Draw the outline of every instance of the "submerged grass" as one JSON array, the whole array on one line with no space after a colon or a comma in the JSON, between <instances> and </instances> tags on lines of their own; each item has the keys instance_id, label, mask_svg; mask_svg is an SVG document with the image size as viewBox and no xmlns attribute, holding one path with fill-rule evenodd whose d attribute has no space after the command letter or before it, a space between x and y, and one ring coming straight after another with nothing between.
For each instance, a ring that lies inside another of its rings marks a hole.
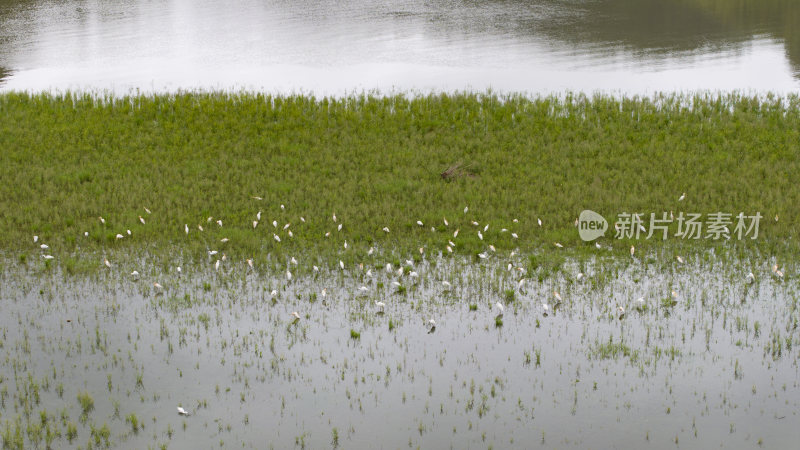
<instances>
[{"instance_id":1,"label":"submerged grass","mask_svg":"<svg viewBox=\"0 0 800 450\"><path fill-rule=\"evenodd\" d=\"M79 94L40 94L8 93L0 95L0 220L0 250L23 262L42 259L31 237L38 235L69 273L80 274L99 264L82 256L111 253L163 255L175 259L199 259L211 248L230 258L253 258L258 265L304 251L327 263L349 262L343 240L355 251L374 246L403 255L424 251L444 254L455 229L460 229L454 253L477 254L491 244L498 249L548 250L530 261L543 278L559 270L563 256L551 256L558 241L572 255L594 250L580 240L573 223L582 209L593 209L612 222L604 243L623 256L634 243L640 253L663 240L613 240L613 223L620 212L641 212L646 219L651 212L763 214L757 241L667 240L679 249L700 244L773 255L795 250L796 214L800 191L793 178L800 170L797 154L800 137L800 97L724 95L664 95L621 99L572 95L534 99L486 94L331 98L205 93L114 98ZM442 178L443 171L464 165L471 176ZM256 229L252 228L258 211L263 213Z\"/></svg>"}]
</instances>

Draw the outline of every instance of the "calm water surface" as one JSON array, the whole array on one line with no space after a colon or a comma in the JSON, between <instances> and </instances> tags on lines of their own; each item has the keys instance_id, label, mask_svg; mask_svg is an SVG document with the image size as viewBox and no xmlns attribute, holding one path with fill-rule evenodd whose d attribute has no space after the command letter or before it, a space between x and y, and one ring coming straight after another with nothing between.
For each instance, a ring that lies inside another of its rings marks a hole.
<instances>
[{"instance_id":1,"label":"calm water surface","mask_svg":"<svg viewBox=\"0 0 800 450\"><path fill-rule=\"evenodd\" d=\"M366 1L146 0L97 1L89 0L7 0L0 3L0 90L87 89L166 91L186 89L255 89L269 92L335 94L367 90L396 91L447 91L468 89L541 93L569 90L646 93L654 91L708 89L788 92L800 88L800 2L777 0L576 0L486 1L432 0Z\"/></svg>"}]
</instances>

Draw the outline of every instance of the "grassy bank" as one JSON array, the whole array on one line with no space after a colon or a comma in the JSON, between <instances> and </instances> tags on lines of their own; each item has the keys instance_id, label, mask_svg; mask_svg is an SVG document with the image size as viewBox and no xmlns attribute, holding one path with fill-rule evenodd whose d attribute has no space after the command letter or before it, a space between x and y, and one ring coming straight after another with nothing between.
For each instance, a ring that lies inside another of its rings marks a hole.
<instances>
[{"instance_id":1,"label":"grassy bank","mask_svg":"<svg viewBox=\"0 0 800 450\"><path fill-rule=\"evenodd\" d=\"M758 99L742 96L666 96L622 99L573 97L537 99L470 94L417 97L357 97L335 100L302 96L272 97L253 94L198 94L110 99L87 96L0 94L0 248L7 256L41 260L36 234L57 260L82 254L145 252L179 258L199 258L216 249L232 258L276 259L299 252L316 255L330 263L374 246L405 256L424 246L428 253L445 251L449 239L456 242L455 253L476 254L489 248L558 251L555 242L576 253L595 249L580 240L573 223L582 209L593 209L613 222L620 212L725 212L763 215L758 240L720 244L704 238L693 243L670 237L668 245L706 248L719 245L770 253L795 251L800 192L795 179L800 172L800 98ZM665 245L661 240L614 241L612 228L601 242L625 255L632 244L642 251ZM460 162L462 168L446 181L441 173ZM258 211L263 211L258 227L252 228Z\"/></svg>"}]
</instances>

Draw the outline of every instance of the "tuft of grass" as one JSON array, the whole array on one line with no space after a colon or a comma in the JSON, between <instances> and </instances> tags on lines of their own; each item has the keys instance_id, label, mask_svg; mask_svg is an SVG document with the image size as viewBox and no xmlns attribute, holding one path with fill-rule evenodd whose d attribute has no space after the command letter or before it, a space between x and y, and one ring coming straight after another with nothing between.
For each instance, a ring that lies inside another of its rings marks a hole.
<instances>
[{"instance_id":1,"label":"tuft of grass","mask_svg":"<svg viewBox=\"0 0 800 450\"><path fill-rule=\"evenodd\" d=\"M350 331L350 338L354 340L356 340L360 339L360 333L352 329Z\"/></svg>"},{"instance_id":2,"label":"tuft of grass","mask_svg":"<svg viewBox=\"0 0 800 450\"><path fill-rule=\"evenodd\" d=\"M81 408L82 415L87 416L94 408L94 401L90 393L86 391L82 391L77 394L77 399Z\"/></svg>"}]
</instances>

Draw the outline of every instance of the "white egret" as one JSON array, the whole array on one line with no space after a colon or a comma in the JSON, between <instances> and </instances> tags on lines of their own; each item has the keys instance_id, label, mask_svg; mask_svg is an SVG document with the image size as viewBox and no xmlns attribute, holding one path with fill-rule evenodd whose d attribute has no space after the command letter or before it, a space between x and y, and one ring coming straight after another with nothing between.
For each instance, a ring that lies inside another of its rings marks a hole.
<instances>
[{"instance_id":1,"label":"white egret","mask_svg":"<svg viewBox=\"0 0 800 450\"><path fill-rule=\"evenodd\" d=\"M326 238L330 236L331 233L330 232L326 232L324 236L326 237Z\"/></svg>"},{"instance_id":2,"label":"white egret","mask_svg":"<svg viewBox=\"0 0 800 450\"><path fill-rule=\"evenodd\" d=\"M257 229L255 228L257 227L259 222L254 220L252 223L252 224L253 229Z\"/></svg>"},{"instance_id":3,"label":"white egret","mask_svg":"<svg viewBox=\"0 0 800 450\"><path fill-rule=\"evenodd\" d=\"M85 231L84 234L85 237L88 237L89 236L89 232L87 231Z\"/></svg>"},{"instance_id":4,"label":"white egret","mask_svg":"<svg viewBox=\"0 0 800 450\"><path fill-rule=\"evenodd\" d=\"M393 282L391 284L395 287L400 287L401 285L400 283L396 281L392 281Z\"/></svg>"},{"instance_id":5,"label":"white egret","mask_svg":"<svg viewBox=\"0 0 800 450\"><path fill-rule=\"evenodd\" d=\"M340 223L337 228L337 231L341 231L343 226L344 225Z\"/></svg>"},{"instance_id":6,"label":"white egret","mask_svg":"<svg viewBox=\"0 0 800 450\"><path fill-rule=\"evenodd\" d=\"M556 291L553 292L555 298L559 301L558 302L559 304L562 300L562 296L561 298L560 294Z\"/></svg>"},{"instance_id":7,"label":"white egret","mask_svg":"<svg viewBox=\"0 0 800 450\"><path fill-rule=\"evenodd\" d=\"M542 303L543 311L543 316L547 317L549 313L549 305L546 303Z\"/></svg>"},{"instance_id":8,"label":"white egret","mask_svg":"<svg viewBox=\"0 0 800 450\"><path fill-rule=\"evenodd\" d=\"M303 216L300 216L300 219L302 223L305 223L305 220Z\"/></svg>"},{"instance_id":9,"label":"white egret","mask_svg":"<svg viewBox=\"0 0 800 450\"><path fill-rule=\"evenodd\" d=\"M497 315L497 317L503 317L505 309L504 305L500 302L499 301L494 305L499 312Z\"/></svg>"},{"instance_id":10,"label":"white egret","mask_svg":"<svg viewBox=\"0 0 800 450\"><path fill-rule=\"evenodd\" d=\"M339 260L339 265L342 270L344 269L344 264L342 260Z\"/></svg>"},{"instance_id":11,"label":"white egret","mask_svg":"<svg viewBox=\"0 0 800 450\"><path fill-rule=\"evenodd\" d=\"M420 247L419 249L419 253L422 254L424 254L424 247Z\"/></svg>"},{"instance_id":12,"label":"white egret","mask_svg":"<svg viewBox=\"0 0 800 450\"><path fill-rule=\"evenodd\" d=\"M104 218L100 216L101 217L98 217L101 223L101 224L105 225L105 220Z\"/></svg>"},{"instance_id":13,"label":"white egret","mask_svg":"<svg viewBox=\"0 0 800 450\"><path fill-rule=\"evenodd\" d=\"M423 226L423 222L419 220L416 221L416 222L418 226Z\"/></svg>"},{"instance_id":14,"label":"white egret","mask_svg":"<svg viewBox=\"0 0 800 450\"><path fill-rule=\"evenodd\" d=\"M446 281L442 281L442 285L446 288L451 288L451 283L449 283L449 282L445 280Z\"/></svg>"},{"instance_id":15,"label":"white egret","mask_svg":"<svg viewBox=\"0 0 800 450\"><path fill-rule=\"evenodd\" d=\"M454 238L457 237L460 230L461 229L457 229L457 231L456 229L453 235Z\"/></svg>"},{"instance_id":16,"label":"white egret","mask_svg":"<svg viewBox=\"0 0 800 450\"><path fill-rule=\"evenodd\" d=\"M189 230L188 224L185 224L184 228L185 234L187 234L188 236Z\"/></svg>"},{"instance_id":17,"label":"white egret","mask_svg":"<svg viewBox=\"0 0 800 450\"><path fill-rule=\"evenodd\" d=\"M443 221L445 226L449 226L449 224L446 218L443 218Z\"/></svg>"},{"instance_id":18,"label":"white egret","mask_svg":"<svg viewBox=\"0 0 800 450\"><path fill-rule=\"evenodd\" d=\"M126 230L128 236L131 236L132 234L130 229Z\"/></svg>"},{"instance_id":19,"label":"white egret","mask_svg":"<svg viewBox=\"0 0 800 450\"><path fill-rule=\"evenodd\" d=\"M685 263L684 262L684 261L682 257L678 255L679 256L676 256L677 261L681 264Z\"/></svg>"},{"instance_id":20,"label":"white egret","mask_svg":"<svg viewBox=\"0 0 800 450\"><path fill-rule=\"evenodd\" d=\"M295 258L296 257L291 257L290 263L297 266L298 262Z\"/></svg>"},{"instance_id":21,"label":"white egret","mask_svg":"<svg viewBox=\"0 0 800 450\"><path fill-rule=\"evenodd\" d=\"M146 224L145 220L142 216L138 216L139 218L140 224L141 222L144 226Z\"/></svg>"},{"instance_id":22,"label":"white egret","mask_svg":"<svg viewBox=\"0 0 800 450\"><path fill-rule=\"evenodd\" d=\"M293 238L293 234L291 230L288 231L288 236L291 238Z\"/></svg>"},{"instance_id":23,"label":"white egret","mask_svg":"<svg viewBox=\"0 0 800 450\"><path fill-rule=\"evenodd\" d=\"M502 228L500 232L503 233L507 232L509 231L505 228Z\"/></svg>"},{"instance_id":24,"label":"white egret","mask_svg":"<svg viewBox=\"0 0 800 450\"><path fill-rule=\"evenodd\" d=\"M388 273L392 271L392 267L391 263L387 263L385 267L386 272Z\"/></svg>"},{"instance_id":25,"label":"white egret","mask_svg":"<svg viewBox=\"0 0 800 450\"><path fill-rule=\"evenodd\" d=\"M602 248L601 245L597 242L596 241L595 245L597 249L601 249Z\"/></svg>"},{"instance_id":26,"label":"white egret","mask_svg":"<svg viewBox=\"0 0 800 450\"><path fill-rule=\"evenodd\" d=\"M104 265L109 268L113 267L112 266L110 262L108 260L104 258Z\"/></svg>"},{"instance_id":27,"label":"white egret","mask_svg":"<svg viewBox=\"0 0 800 450\"><path fill-rule=\"evenodd\" d=\"M558 242L555 242L554 245L559 248L563 248L563 245Z\"/></svg>"},{"instance_id":28,"label":"white egret","mask_svg":"<svg viewBox=\"0 0 800 450\"><path fill-rule=\"evenodd\" d=\"M256 216L258 221L260 221L261 217L262 211L258 211L257 215Z\"/></svg>"},{"instance_id":29,"label":"white egret","mask_svg":"<svg viewBox=\"0 0 800 450\"><path fill-rule=\"evenodd\" d=\"M39 237L37 236L39 235L34 235L33 238L33 242L35 243L37 242Z\"/></svg>"},{"instance_id":30,"label":"white egret","mask_svg":"<svg viewBox=\"0 0 800 450\"><path fill-rule=\"evenodd\" d=\"M519 238L517 237L519 236L515 233L511 233L511 236L515 239Z\"/></svg>"},{"instance_id":31,"label":"white egret","mask_svg":"<svg viewBox=\"0 0 800 450\"><path fill-rule=\"evenodd\" d=\"M314 272L318 272L319 270L318 266L314 265L312 267Z\"/></svg>"},{"instance_id":32,"label":"white egret","mask_svg":"<svg viewBox=\"0 0 800 450\"><path fill-rule=\"evenodd\" d=\"M274 219L272 223L274 228L277 228L277 221L275 220Z\"/></svg>"},{"instance_id":33,"label":"white egret","mask_svg":"<svg viewBox=\"0 0 800 450\"><path fill-rule=\"evenodd\" d=\"M214 250L210 250L212 251L208 251L208 255L210 256L214 256L214 255L218 254L218 251Z\"/></svg>"},{"instance_id":34,"label":"white egret","mask_svg":"<svg viewBox=\"0 0 800 450\"><path fill-rule=\"evenodd\" d=\"M251 198L256 200L261 201L263 200L263 198L258 196L251 196Z\"/></svg>"},{"instance_id":35,"label":"white egret","mask_svg":"<svg viewBox=\"0 0 800 450\"><path fill-rule=\"evenodd\" d=\"M291 281L292 277L292 273L288 270L287 269L286 276L287 280L290 281Z\"/></svg>"},{"instance_id":36,"label":"white egret","mask_svg":"<svg viewBox=\"0 0 800 450\"><path fill-rule=\"evenodd\" d=\"M368 288L366 286L362 285L363 286L359 287L359 291L364 292L368 291Z\"/></svg>"},{"instance_id":37,"label":"white egret","mask_svg":"<svg viewBox=\"0 0 800 450\"><path fill-rule=\"evenodd\" d=\"M679 198L678 201L683 201L685 199L686 195L685 191Z\"/></svg>"},{"instance_id":38,"label":"white egret","mask_svg":"<svg viewBox=\"0 0 800 450\"><path fill-rule=\"evenodd\" d=\"M480 240L483 240L483 236L480 230L477 233L478 236Z\"/></svg>"},{"instance_id":39,"label":"white egret","mask_svg":"<svg viewBox=\"0 0 800 450\"><path fill-rule=\"evenodd\" d=\"M253 268L253 260L251 259L247 259L246 261L249 267L252 268Z\"/></svg>"},{"instance_id":40,"label":"white egret","mask_svg":"<svg viewBox=\"0 0 800 450\"><path fill-rule=\"evenodd\" d=\"M436 327L436 323L434 319L432 318L428 321L429 329L428 334L432 333L435 331Z\"/></svg>"},{"instance_id":41,"label":"white egret","mask_svg":"<svg viewBox=\"0 0 800 450\"><path fill-rule=\"evenodd\" d=\"M583 277L584 276L583 273L578 273L576 278L579 282Z\"/></svg>"},{"instance_id":42,"label":"white egret","mask_svg":"<svg viewBox=\"0 0 800 450\"><path fill-rule=\"evenodd\" d=\"M273 297L277 296L277 290L273 289L270 293L271 297Z\"/></svg>"},{"instance_id":43,"label":"white egret","mask_svg":"<svg viewBox=\"0 0 800 450\"><path fill-rule=\"evenodd\" d=\"M446 247L447 251L450 253L454 252L453 251L453 250L449 245L447 246Z\"/></svg>"},{"instance_id":44,"label":"white egret","mask_svg":"<svg viewBox=\"0 0 800 450\"><path fill-rule=\"evenodd\" d=\"M50 260L54 259L54 256L50 255L42 255L42 257L46 260Z\"/></svg>"},{"instance_id":45,"label":"white egret","mask_svg":"<svg viewBox=\"0 0 800 450\"><path fill-rule=\"evenodd\" d=\"M43 250L47 249L50 247L46 244L41 244L40 247Z\"/></svg>"},{"instance_id":46,"label":"white egret","mask_svg":"<svg viewBox=\"0 0 800 450\"><path fill-rule=\"evenodd\" d=\"M368 269L366 273L367 278L368 277L372 277L372 274L371 269Z\"/></svg>"},{"instance_id":47,"label":"white egret","mask_svg":"<svg viewBox=\"0 0 800 450\"><path fill-rule=\"evenodd\" d=\"M418 273L414 271L411 271L409 274L410 277L414 278L418 278Z\"/></svg>"},{"instance_id":48,"label":"white egret","mask_svg":"<svg viewBox=\"0 0 800 450\"><path fill-rule=\"evenodd\" d=\"M198 224L198 227L199 231L203 232L204 230L202 226L203 225ZM188 235L188 232L187 233Z\"/></svg>"},{"instance_id":49,"label":"white egret","mask_svg":"<svg viewBox=\"0 0 800 450\"><path fill-rule=\"evenodd\" d=\"M492 252L496 252L496 248L492 245L490 243L489 248Z\"/></svg>"},{"instance_id":50,"label":"white egret","mask_svg":"<svg viewBox=\"0 0 800 450\"><path fill-rule=\"evenodd\" d=\"M347 241L345 239L343 246L344 249L346 250L348 247Z\"/></svg>"},{"instance_id":51,"label":"white egret","mask_svg":"<svg viewBox=\"0 0 800 450\"><path fill-rule=\"evenodd\" d=\"M219 269L220 264L220 260L216 260L214 267L215 267L215 271L218 271Z\"/></svg>"},{"instance_id":52,"label":"white egret","mask_svg":"<svg viewBox=\"0 0 800 450\"><path fill-rule=\"evenodd\" d=\"M512 222L514 223L518 223L519 222L518 219L514 218Z\"/></svg>"},{"instance_id":53,"label":"white egret","mask_svg":"<svg viewBox=\"0 0 800 450\"><path fill-rule=\"evenodd\" d=\"M524 278L523 278L519 280L518 284L518 288L521 289L523 287L525 280Z\"/></svg>"},{"instance_id":54,"label":"white egret","mask_svg":"<svg viewBox=\"0 0 800 450\"><path fill-rule=\"evenodd\" d=\"M281 210L285 210L285 205L283 204L280 205Z\"/></svg>"},{"instance_id":55,"label":"white egret","mask_svg":"<svg viewBox=\"0 0 800 450\"><path fill-rule=\"evenodd\" d=\"M134 281L138 280L139 276L139 272L135 270L133 271L132 271L130 275L134 280Z\"/></svg>"},{"instance_id":56,"label":"white egret","mask_svg":"<svg viewBox=\"0 0 800 450\"><path fill-rule=\"evenodd\" d=\"M337 222L337 218L334 212L332 215L332 218L333 222Z\"/></svg>"},{"instance_id":57,"label":"white egret","mask_svg":"<svg viewBox=\"0 0 800 450\"><path fill-rule=\"evenodd\" d=\"M383 230L386 233L390 233L390 229L387 227L383 227L382 231Z\"/></svg>"},{"instance_id":58,"label":"white egret","mask_svg":"<svg viewBox=\"0 0 800 450\"><path fill-rule=\"evenodd\" d=\"M370 249L368 251L367 255L369 256L373 254L374 250L373 246L372 248L371 246Z\"/></svg>"},{"instance_id":59,"label":"white egret","mask_svg":"<svg viewBox=\"0 0 800 450\"><path fill-rule=\"evenodd\" d=\"M219 241L222 243L226 243L229 242L229 238L223 238Z\"/></svg>"},{"instance_id":60,"label":"white egret","mask_svg":"<svg viewBox=\"0 0 800 450\"><path fill-rule=\"evenodd\" d=\"M633 256L634 256L635 251L635 247L633 246L631 246L630 251L630 255Z\"/></svg>"},{"instance_id":61,"label":"white egret","mask_svg":"<svg viewBox=\"0 0 800 450\"><path fill-rule=\"evenodd\" d=\"M375 301L375 305L378 309L379 308L378 314L382 314L384 313L385 303L384 303L380 301Z\"/></svg>"},{"instance_id":62,"label":"white egret","mask_svg":"<svg viewBox=\"0 0 800 450\"><path fill-rule=\"evenodd\" d=\"M484 227L483 231L486 232L487 232L489 228L489 224L488 224Z\"/></svg>"},{"instance_id":63,"label":"white egret","mask_svg":"<svg viewBox=\"0 0 800 450\"><path fill-rule=\"evenodd\" d=\"M484 252L479 254L478 253L479 258L484 259L486 259L488 255Z\"/></svg>"},{"instance_id":64,"label":"white egret","mask_svg":"<svg viewBox=\"0 0 800 450\"><path fill-rule=\"evenodd\" d=\"M747 279L748 283L751 283L755 281L755 277L753 273L751 272L749 272L747 276Z\"/></svg>"},{"instance_id":65,"label":"white egret","mask_svg":"<svg viewBox=\"0 0 800 450\"><path fill-rule=\"evenodd\" d=\"M280 242L281 242L281 240L279 236L275 234L273 234L273 237L275 241Z\"/></svg>"},{"instance_id":66,"label":"white egret","mask_svg":"<svg viewBox=\"0 0 800 450\"><path fill-rule=\"evenodd\" d=\"M176 271L177 271L180 276L182 272L182 270L180 266L177 266Z\"/></svg>"},{"instance_id":67,"label":"white egret","mask_svg":"<svg viewBox=\"0 0 800 450\"><path fill-rule=\"evenodd\" d=\"M624 318L625 315L625 311L624 307L620 306L618 306L617 309L618 315L619 313L618 317L620 320Z\"/></svg>"},{"instance_id":68,"label":"white egret","mask_svg":"<svg viewBox=\"0 0 800 450\"><path fill-rule=\"evenodd\" d=\"M220 220L217 220L216 222L219 227L222 227L223 225L221 218Z\"/></svg>"},{"instance_id":69,"label":"white egret","mask_svg":"<svg viewBox=\"0 0 800 450\"><path fill-rule=\"evenodd\" d=\"M471 224L474 226L479 226L479 222L475 221L471 221Z\"/></svg>"},{"instance_id":70,"label":"white egret","mask_svg":"<svg viewBox=\"0 0 800 450\"><path fill-rule=\"evenodd\" d=\"M295 311L293 312L292 312L291 316L293 319L292 323L295 324L300 321L300 315L298 314L299 313Z\"/></svg>"},{"instance_id":71,"label":"white egret","mask_svg":"<svg viewBox=\"0 0 800 450\"><path fill-rule=\"evenodd\" d=\"M153 286L157 291L161 292L163 290L163 286L157 282L155 282L154 281Z\"/></svg>"},{"instance_id":72,"label":"white egret","mask_svg":"<svg viewBox=\"0 0 800 450\"><path fill-rule=\"evenodd\" d=\"M464 211L463 209L464 213L465 215L468 211L468 206L465 206Z\"/></svg>"},{"instance_id":73,"label":"white egret","mask_svg":"<svg viewBox=\"0 0 800 450\"><path fill-rule=\"evenodd\" d=\"M178 405L177 410L178 414L181 415L185 416L189 416L189 412L184 409L183 407L179 406Z\"/></svg>"},{"instance_id":74,"label":"white egret","mask_svg":"<svg viewBox=\"0 0 800 450\"><path fill-rule=\"evenodd\" d=\"M542 226L542 222L540 218L537 218L537 221L540 228Z\"/></svg>"}]
</instances>

